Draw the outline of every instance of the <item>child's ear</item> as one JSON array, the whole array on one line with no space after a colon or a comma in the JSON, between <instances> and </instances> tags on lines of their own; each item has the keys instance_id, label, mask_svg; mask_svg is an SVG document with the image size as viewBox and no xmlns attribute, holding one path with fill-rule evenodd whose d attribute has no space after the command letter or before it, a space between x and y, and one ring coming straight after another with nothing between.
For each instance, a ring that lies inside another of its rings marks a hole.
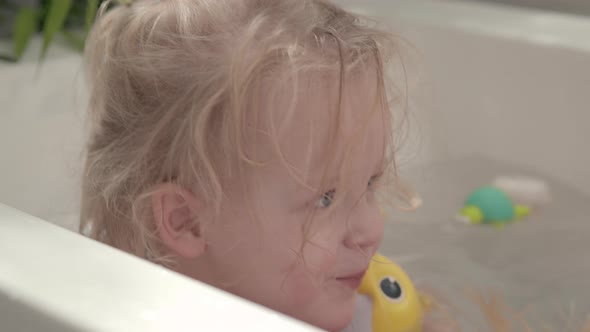
<instances>
[{"instance_id":1,"label":"child's ear","mask_svg":"<svg viewBox=\"0 0 590 332\"><path fill-rule=\"evenodd\" d=\"M202 225L199 219L201 209L200 202L194 193L177 185L167 183L162 185L151 195L153 216L160 239L166 247L179 256L188 259L197 258L205 252L206 248L206 242L201 233L201 229Z\"/></svg>"}]
</instances>

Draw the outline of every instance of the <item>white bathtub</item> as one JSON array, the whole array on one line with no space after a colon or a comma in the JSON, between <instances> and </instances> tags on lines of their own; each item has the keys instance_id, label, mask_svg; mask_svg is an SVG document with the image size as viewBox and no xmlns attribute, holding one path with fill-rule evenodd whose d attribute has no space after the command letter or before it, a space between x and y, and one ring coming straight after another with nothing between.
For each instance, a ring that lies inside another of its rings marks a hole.
<instances>
[{"instance_id":1,"label":"white bathtub","mask_svg":"<svg viewBox=\"0 0 590 332\"><path fill-rule=\"evenodd\" d=\"M311 332L317 330L292 319L167 270L163 268L88 239L0 204L0 330L14 332L57 332L96 331L113 332L206 331L268 331Z\"/></svg>"},{"instance_id":2,"label":"white bathtub","mask_svg":"<svg viewBox=\"0 0 590 332\"><path fill-rule=\"evenodd\" d=\"M519 6L527 8L533 8L546 10L550 10L578 15L583 15L590 16L590 2L583 0L561 0L557 1L553 0L464 0L467 1L485 1L493 3L510 5L513 6Z\"/></svg>"},{"instance_id":3,"label":"white bathtub","mask_svg":"<svg viewBox=\"0 0 590 332\"><path fill-rule=\"evenodd\" d=\"M540 174L557 183L578 203L590 193L590 67L590 19L525 9L509 9L478 2L466 3L438 0L376 0L368 1L340 0L344 4L360 11L381 16L415 45L421 57L410 62L422 64L420 79L411 91L414 120L411 129L419 129L406 146L402 164L407 171L426 165L462 165L460 161L470 159L489 160L491 165L510 164L522 172ZM58 47L53 49L36 81L33 52L28 60L16 65L0 64L0 149L2 156L0 167L0 202L71 229L75 229L83 127L84 96L79 55ZM145 271L147 278L157 278L159 270L74 235L61 232L21 214L2 208L0 223L0 246L12 250L1 252L0 271L11 271L0 280L0 308L8 306L12 313L27 311L56 326L74 326L89 330L101 330L101 315L75 317L74 292L54 303L57 292L43 291L43 287L69 287L84 289L84 281L73 278L67 263L68 252L59 243L71 243L82 252L112 258L114 264L102 260L105 272L125 263L138 271ZM45 283L28 275L37 271L29 260L53 249L64 270L47 267L50 278ZM391 255L399 254L398 248L387 244L396 234L388 231L384 250ZM424 195L437 200L434 189ZM10 298L16 288L19 304ZM491 245L497 241L492 237L482 241ZM584 219L585 212L577 209L576 216ZM97 280L103 280L100 271L94 270ZM188 281L176 278L174 282L185 285ZM457 248L453 248L458 257L464 254ZM577 234L589 231L579 226ZM121 301L132 300L124 296L117 296ZM53 310L56 303L65 311ZM476 178L472 176L469 184L476 184ZM187 286L197 292L200 286ZM495 175L489 168L485 176ZM15 314L7 318L28 317ZM19 255L19 247L27 250Z\"/></svg>"}]
</instances>

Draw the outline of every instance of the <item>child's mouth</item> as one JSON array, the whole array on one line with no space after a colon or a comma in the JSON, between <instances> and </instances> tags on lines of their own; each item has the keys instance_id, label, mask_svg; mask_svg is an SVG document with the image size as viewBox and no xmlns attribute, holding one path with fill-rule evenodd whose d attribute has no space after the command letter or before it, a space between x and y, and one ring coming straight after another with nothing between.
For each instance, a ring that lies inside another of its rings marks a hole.
<instances>
[{"instance_id":1,"label":"child's mouth","mask_svg":"<svg viewBox=\"0 0 590 332\"><path fill-rule=\"evenodd\" d=\"M366 270L354 274L341 277L337 277L336 280L345 286L352 289L357 290L360 285L365 274Z\"/></svg>"}]
</instances>

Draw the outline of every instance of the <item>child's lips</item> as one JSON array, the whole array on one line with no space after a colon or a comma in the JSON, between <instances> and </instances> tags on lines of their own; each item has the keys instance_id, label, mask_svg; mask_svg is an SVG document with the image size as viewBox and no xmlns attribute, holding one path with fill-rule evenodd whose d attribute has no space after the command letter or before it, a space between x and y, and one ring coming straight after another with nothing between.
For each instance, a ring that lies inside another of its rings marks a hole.
<instances>
[{"instance_id":1,"label":"child's lips","mask_svg":"<svg viewBox=\"0 0 590 332\"><path fill-rule=\"evenodd\" d=\"M363 270L360 272L336 278L337 281L345 286L355 290L359 287L366 272L366 270Z\"/></svg>"}]
</instances>

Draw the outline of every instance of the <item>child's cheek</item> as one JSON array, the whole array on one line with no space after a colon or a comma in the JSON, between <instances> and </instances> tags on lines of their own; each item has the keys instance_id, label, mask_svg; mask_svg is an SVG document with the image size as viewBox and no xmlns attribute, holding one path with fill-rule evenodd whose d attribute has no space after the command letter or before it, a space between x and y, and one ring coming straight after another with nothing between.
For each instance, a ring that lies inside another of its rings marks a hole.
<instances>
[{"instance_id":1,"label":"child's cheek","mask_svg":"<svg viewBox=\"0 0 590 332\"><path fill-rule=\"evenodd\" d=\"M333 277L333 270L336 259L334 255L327 254L322 250L323 255L309 255L305 256L305 262L299 260L292 264L286 273L283 289L289 297L289 301L294 305L303 305L311 303L321 295L327 281Z\"/></svg>"},{"instance_id":2,"label":"child's cheek","mask_svg":"<svg viewBox=\"0 0 590 332\"><path fill-rule=\"evenodd\" d=\"M289 301L290 307L302 307L312 302L319 292L320 286L314 281L312 276L302 267L295 269L288 275L286 277L284 285L284 294L289 297L285 300Z\"/></svg>"},{"instance_id":3,"label":"child's cheek","mask_svg":"<svg viewBox=\"0 0 590 332\"><path fill-rule=\"evenodd\" d=\"M303 254L302 256L308 269L313 272L314 275L325 279L328 277L334 277L335 269L337 263L337 259L340 240L335 237L336 232L332 232L328 229L324 229L323 232L317 232L314 237L303 247Z\"/></svg>"}]
</instances>

